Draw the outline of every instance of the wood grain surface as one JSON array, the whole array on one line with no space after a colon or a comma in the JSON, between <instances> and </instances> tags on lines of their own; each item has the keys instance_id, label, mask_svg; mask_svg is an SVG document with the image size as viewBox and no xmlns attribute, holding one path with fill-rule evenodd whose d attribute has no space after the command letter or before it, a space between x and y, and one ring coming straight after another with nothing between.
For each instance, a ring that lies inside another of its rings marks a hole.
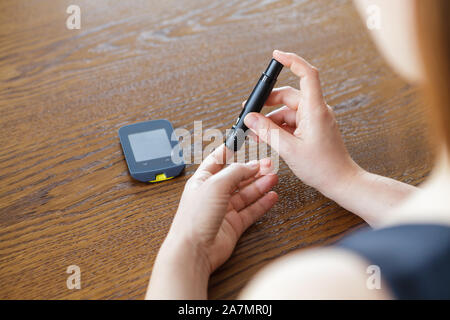
<instances>
[{"instance_id":1,"label":"wood grain surface","mask_svg":"<svg viewBox=\"0 0 450 320\"><path fill-rule=\"evenodd\" d=\"M203 128L229 129L274 49L296 52L309 60L320 69L326 100L335 108L342 133L352 155L365 169L413 184L419 184L428 173L431 165L421 105L417 100L417 92L390 71L371 42L366 29L349 0L315 0L217 1L205 0L125 1L87 0L53 1L2 0L0 7L0 299L142 299L145 292L155 257L172 221L184 184L197 167L189 164L182 176L168 182L148 185L133 181L128 173L117 135L120 126L150 119L169 119L175 127L193 131L193 121L203 120ZM210 278L209 297L225 299L234 298L249 279L266 263L293 250L332 243L351 230L362 226L361 220L303 184L281 162L278 204L244 234L231 258ZM81 7L81 30L66 29L67 8L72 3ZM66 286L68 265L78 265L81 270L81 290L69 290ZM276 84L298 86L296 78L285 69Z\"/></svg>"}]
</instances>

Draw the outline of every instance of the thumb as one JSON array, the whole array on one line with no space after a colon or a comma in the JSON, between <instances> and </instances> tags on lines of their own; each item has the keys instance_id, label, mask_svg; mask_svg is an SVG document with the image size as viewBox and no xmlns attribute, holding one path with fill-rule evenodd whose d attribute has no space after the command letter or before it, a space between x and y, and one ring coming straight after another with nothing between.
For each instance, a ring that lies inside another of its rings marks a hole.
<instances>
[{"instance_id":1,"label":"thumb","mask_svg":"<svg viewBox=\"0 0 450 320\"><path fill-rule=\"evenodd\" d=\"M296 137L284 130L276 124L270 119L258 113L249 113L244 120L245 125L249 128L263 141L268 144L274 149L283 157L287 157L289 153L289 150L291 150L296 142Z\"/></svg>"}]
</instances>

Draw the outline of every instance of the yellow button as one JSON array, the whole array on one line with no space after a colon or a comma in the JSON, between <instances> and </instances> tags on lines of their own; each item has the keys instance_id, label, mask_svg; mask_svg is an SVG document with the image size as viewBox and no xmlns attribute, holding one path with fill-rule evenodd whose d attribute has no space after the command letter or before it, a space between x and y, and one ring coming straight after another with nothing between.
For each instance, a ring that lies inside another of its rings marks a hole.
<instances>
[{"instance_id":1,"label":"yellow button","mask_svg":"<svg viewBox=\"0 0 450 320\"><path fill-rule=\"evenodd\" d=\"M156 179L154 180L158 181L161 181L166 179L166 175L164 173L156 175Z\"/></svg>"},{"instance_id":2,"label":"yellow button","mask_svg":"<svg viewBox=\"0 0 450 320\"><path fill-rule=\"evenodd\" d=\"M165 177L167 176L163 173L159 174L157 174L155 178L156 179L148 182L157 182L171 179L174 177Z\"/></svg>"}]
</instances>

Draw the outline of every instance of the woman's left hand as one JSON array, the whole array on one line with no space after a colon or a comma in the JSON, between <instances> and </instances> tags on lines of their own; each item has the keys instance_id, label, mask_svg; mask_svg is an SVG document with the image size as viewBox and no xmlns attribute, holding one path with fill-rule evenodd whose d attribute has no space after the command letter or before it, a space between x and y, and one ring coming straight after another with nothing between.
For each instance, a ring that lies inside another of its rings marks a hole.
<instances>
[{"instance_id":1,"label":"woman's left hand","mask_svg":"<svg viewBox=\"0 0 450 320\"><path fill-rule=\"evenodd\" d=\"M186 184L178 209L169 232L159 252L154 266L148 291L147 298L167 299L206 299L207 284L210 274L229 258L238 240L244 231L273 206L278 198L277 194L270 190L277 182L277 176L271 172L271 162L269 158L244 164L234 163L225 167L226 160L230 152L222 145L204 160L195 173Z\"/></svg>"}]
</instances>

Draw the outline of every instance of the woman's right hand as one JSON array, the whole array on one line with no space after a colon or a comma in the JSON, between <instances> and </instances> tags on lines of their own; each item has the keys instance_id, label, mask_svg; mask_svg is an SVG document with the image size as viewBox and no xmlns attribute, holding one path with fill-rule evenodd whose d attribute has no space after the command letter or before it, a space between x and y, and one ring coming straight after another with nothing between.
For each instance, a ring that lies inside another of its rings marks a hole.
<instances>
[{"instance_id":1,"label":"woman's right hand","mask_svg":"<svg viewBox=\"0 0 450 320\"><path fill-rule=\"evenodd\" d=\"M297 177L301 179L304 183L317 189L326 195L330 193L330 189L343 187L357 174L362 170L351 158L345 147L331 107L327 105L322 94L318 70L300 57L292 53L286 53L275 50L272 56L300 78L300 90L290 87L274 88L265 105L272 106L282 104L286 105L272 112L266 116L258 113L251 113L246 116L245 123L259 139L269 144L277 151ZM278 130L278 143L273 138L272 134Z\"/></svg>"}]
</instances>

